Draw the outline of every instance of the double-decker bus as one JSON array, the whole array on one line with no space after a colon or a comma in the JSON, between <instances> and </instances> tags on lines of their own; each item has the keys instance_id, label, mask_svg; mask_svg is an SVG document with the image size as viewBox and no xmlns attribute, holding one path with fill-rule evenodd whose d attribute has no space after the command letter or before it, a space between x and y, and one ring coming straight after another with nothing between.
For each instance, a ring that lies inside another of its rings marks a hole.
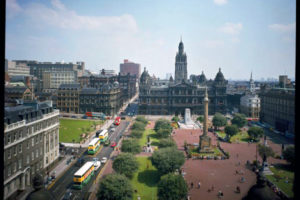
<instances>
[{"instance_id":1,"label":"double-decker bus","mask_svg":"<svg viewBox=\"0 0 300 200\"><path fill-rule=\"evenodd\" d=\"M94 174L94 163L92 162L86 162L74 175L73 182L74 180L73 188L78 189L82 189L82 187L88 183L88 182Z\"/></svg>"},{"instance_id":2,"label":"double-decker bus","mask_svg":"<svg viewBox=\"0 0 300 200\"><path fill-rule=\"evenodd\" d=\"M106 117L104 113L92 112L86 112L86 114L85 114L87 117L91 117L96 118L105 119Z\"/></svg>"},{"instance_id":3,"label":"double-decker bus","mask_svg":"<svg viewBox=\"0 0 300 200\"><path fill-rule=\"evenodd\" d=\"M108 132L105 128L104 131L103 129L99 135L99 138L101 142L105 142L108 138Z\"/></svg>"},{"instance_id":4,"label":"double-decker bus","mask_svg":"<svg viewBox=\"0 0 300 200\"><path fill-rule=\"evenodd\" d=\"M121 121L121 117L117 116L119 117L116 117L114 123L115 125L119 125Z\"/></svg>"},{"instance_id":5,"label":"double-decker bus","mask_svg":"<svg viewBox=\"0 0 300 200\"><path fill-rule=\"evenodd\" d=\"M95 138L89 143L88 150L88 154L92 154L92 155L94 154L99 150L100 146L100 140L99 138Z\"/></svg>"}]
</instances>

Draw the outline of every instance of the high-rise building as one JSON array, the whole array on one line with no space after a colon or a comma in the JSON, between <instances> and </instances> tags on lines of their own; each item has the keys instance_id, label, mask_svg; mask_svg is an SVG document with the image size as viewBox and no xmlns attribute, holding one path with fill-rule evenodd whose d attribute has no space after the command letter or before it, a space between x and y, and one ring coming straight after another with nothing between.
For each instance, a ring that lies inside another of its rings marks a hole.
<instances>
[{"instance_id":1,"label":"high-rise building","mask_svg":"<svg viewBox=\"0 0 300 200\"><path fill-rule=\"evenodd\" d=\"M128 73L132 75L136 75L137 78L141 77L140 76L141 71L141 67L140 64L139 64L132 62L131 62L126 59L125 59L123 64L122 62L120 65L120 71L121 75L127 75Z\"/></svg>"},{"instance_id":2,"label":"high-rise building","mask_svg":"<svg viewBox=\"0 0 300 200\"><path fill-rule=\"evenodd\" d=\"M24 190L32 185L32 177L37 173L46 174L45 172L58 160L59 154L59 110L53 109L52 102L38 102L32 101L13 107L5 107L4 126L4 199L11 197L19 191L23 191Z\"/></svg>"}]
</instances>

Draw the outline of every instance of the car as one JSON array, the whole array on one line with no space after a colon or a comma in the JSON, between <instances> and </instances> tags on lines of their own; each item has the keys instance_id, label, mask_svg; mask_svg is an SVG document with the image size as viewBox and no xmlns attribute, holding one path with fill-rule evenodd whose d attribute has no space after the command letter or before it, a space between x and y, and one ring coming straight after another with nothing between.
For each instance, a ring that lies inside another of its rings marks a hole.
<instances>
[{"instance_id":1,"label":"car","mask_svg":"<svg viewBox=\"0 0 300 200\"><path fill-rule=\"evenodd\" d=\"M99 161L99 159L97 158L93 158L94 163L95 162Z\"/></svg>"},{"instance_id":2,"label":"car","mask_svg":"<svg viewBox=\"0 0 300 200\"><path fill-rule=\"evenodd\" d=\"M101 161L101 163L106 163L107 159L107 157L103 157Z\"/></svg>"},{"instance_id":3,"label":"car","mask_svg":"<svg viewBox=\"0 0 300 200\"><path fill-rule=\"evenodd\" d=\"M72 196L72 194L71 190L68 190L65 194L63 198L63 200L70 200Z\"/></svg>"},{"instance_id":4,"label":"car","mask_svg":"<svg viewBox=\"0 0 300 200\"><path fill-rule=\"evenodd\" d=\"M116 142L111 142L113 143L109 146L114 147L117 145Z\"/></svg>"},{"instance_id":5,"label":"car","mask_svg":"<svg viewBox=\"0 0 300 200\"><path fill-rule=\"evenodd\" d=\"M106 140L104 143L104 146L108 146L110 144L110 140Z\"/></svg>"},{"instance_id":6,"label":"car","mask_svg":"<svg viewBox=\"0 0 300 200\"><path fill-rule=\"evenodd\" d=\"M101 162L99 161L94 161L94 169L95 171L99 169L101 165Z\"/></svg>"}]
</instances>

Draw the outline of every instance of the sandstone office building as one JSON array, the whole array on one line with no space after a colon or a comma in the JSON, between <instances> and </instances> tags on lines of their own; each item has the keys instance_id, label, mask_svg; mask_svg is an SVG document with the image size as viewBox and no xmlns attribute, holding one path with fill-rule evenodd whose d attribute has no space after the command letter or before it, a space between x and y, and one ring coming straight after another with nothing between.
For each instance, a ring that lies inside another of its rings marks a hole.
<instances>
[{"instance_id":1,"label":"sandstone office building","mask_svg":"<svg viewBox=\"0 0 300 200\"><path fill-rule=\"evenodd\" d=\"M209 105L209 114L211 115L217 112L225 114L226 110L227 100L226 89L228 81L224 77L220 68L214 80L207 80L203 72L199 77L199 79L187 80L187 57L184 51L184 47L182 41L179 44L179 49L175 59L175 80L171 76L169 80L154 80L145 69L140 78L139 99L139 114L152 115L176 115L180 114L183 115L185 108L190 108L192 114L204 114L203 106L203 102L206 86L208 91L208 96L210 100Z\"/></svg>"}]
</instances>

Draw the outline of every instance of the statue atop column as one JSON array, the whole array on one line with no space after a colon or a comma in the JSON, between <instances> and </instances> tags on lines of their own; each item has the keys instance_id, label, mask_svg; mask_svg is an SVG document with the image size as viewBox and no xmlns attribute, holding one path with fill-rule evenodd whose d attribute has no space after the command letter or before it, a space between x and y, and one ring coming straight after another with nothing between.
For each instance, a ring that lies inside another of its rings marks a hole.
<instances>
[{"instance_id":1,"label":"statue atop column","mask_svg":"<svg viewBox=\"0 0 300 200\"><path fill-rule=\"evenodd\" d=\"M207 91L207 86L205 90L204 105L204 115L203 130L203 134L204 135L200 136L199 148L200 152L212 152L211 145L211 138L207 135L208 129L208 103L209 101Z\"/></svg>"}]
</instances>

